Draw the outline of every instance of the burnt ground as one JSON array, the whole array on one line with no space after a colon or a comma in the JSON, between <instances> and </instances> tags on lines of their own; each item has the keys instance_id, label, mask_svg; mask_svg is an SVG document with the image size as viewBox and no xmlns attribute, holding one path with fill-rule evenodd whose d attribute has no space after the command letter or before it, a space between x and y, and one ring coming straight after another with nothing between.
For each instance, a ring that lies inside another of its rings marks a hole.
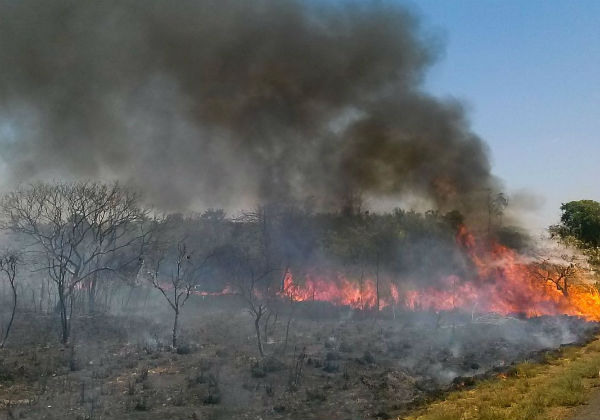
<instances>
[{"instance_id":1,"label":"burnt ground","mask_svg":"<svg viewBox=\"0 0 600 420\"><path fill-rule=\"evenodd\" d=\"M568 317L544 317L532 319L451 313L397 312L395 320L388 310L379 316L312 302L297 305L285 352L282 345L288 316L280 315L268 332L264 359L259 358L251 318L232 296L206 299L196 298L184 310L180 347L176 352L169 347L170 314L164 306L148 307L144 313L154 313L152 319L139 313L111 315L81 316L74 319L72 343L67 347L59 345L56 317L37 313L19 313L8 347L0 351L0 418L55 419L342 419L385 418L400 414L436 393L471 383L471 378L509 369L514 362L528 359L564 344L586 340L596 329L596 325Z\"/></svg>"}]
</instances>

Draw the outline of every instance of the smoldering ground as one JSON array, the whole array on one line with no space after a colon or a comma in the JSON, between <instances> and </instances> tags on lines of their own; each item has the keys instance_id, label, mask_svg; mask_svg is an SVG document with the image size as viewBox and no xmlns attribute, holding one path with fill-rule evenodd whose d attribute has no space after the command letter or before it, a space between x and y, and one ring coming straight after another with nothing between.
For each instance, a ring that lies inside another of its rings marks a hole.
<instances>
[{"instance_id":1,"label":"smoldering ground","mask_svg":"<svg viewBox=\"0 0 600 420\"><path fill-rule=\"evenodd\" d=\"M204 297L194 296L184 314L181 346L175 351L169 348L170 313L159 295L138 293L122 308L120 301L127 301L127 290L113 300L116 316L107 314L76 318L73 341L68 349L57 344L53 319L33 311L20 314L11 344L2 353L5 362L0 365L3 386L0 390L0 412L16 418L47 419L78 418L100 419L229 418L301 419L395 418L417 403L448 389L473 382L472 376L482 375L489 370L510 373L514 360L541 359L549 355L544 351L562 344L587 339L594 327L581 320L567 317L545 317L527 320L479 318L466 313L399 313L394 321L388 311L376 324L345 308L336 308L321 302L298 303L291 329L287 352L258 361L252 327L235 296ZM282 345L285 317L283 313L269 328L269 338L264 345L269 354Z\"/></svg>"},{"instance_id":2,"label":"smoldering ground","mask_svg":"<svg viewBox=\"0 0 600 420\"><path fill-rule=\"evenodd\" d=\"M78 1L4 0L0 2L0 101L1 151L10 184L43 177L120 179L143 189L154 205L165 210L182 210L198 205L239 208L263 201L311 198L323 208L339 205L344 196L357 191L373 197L397 197L417 193L443 209L473 210L497 183L491 174L486 145L473 133L460 103L439 100L422 91L424 73L437 57L442 42L422 27L417 15L392 2L242 1Z\"/></svg>"}]
</instances>

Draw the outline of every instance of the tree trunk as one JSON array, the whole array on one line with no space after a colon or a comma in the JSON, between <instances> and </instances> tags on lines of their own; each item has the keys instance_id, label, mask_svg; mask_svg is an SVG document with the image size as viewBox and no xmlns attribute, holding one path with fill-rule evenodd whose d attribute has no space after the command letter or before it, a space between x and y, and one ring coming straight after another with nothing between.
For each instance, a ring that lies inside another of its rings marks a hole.
<instances>
[{"instance_id":1,"label":"tree trunk","mask_svg":"<svg viewBox=\"0 0 600 420\"><path fill-rule=\"evenodd\" d=\"M259 353L261 357L264 357L263 345L262 344L260 329L260 321L262 314L258 314L255 319L255 323L254 321L255 327L258 347Z\"/></svg>"},{"instance_id":2,"label":"tree trunk","mask_svg":"<svg viewBox=\"0 0 600 420\"><path fill-rule=\"evenodd\" d=\"M6 342L15 316L17 304L17 293L15 285L11 285L13 297L13 305L11 317L7 325L5 333L2 341L0 344L0 348L4 348Z\"/></svg>"},{"instance_id":3,"label":"tree trunk","mask_svg":"<svg viewBox=\"0 0 600 420\"><path fill-rule=\"evenodd\" d=\"M46 309L46 313L51 313L51 310L52 306L56 306L53 304L53 300L55 300L56 296L51 292L50 281L51 281L48 277L46 280L47 301Z\"/></svg>"},{"instance_id":4,"label":"tree trunk","mask_svg":"<svg viewBox=\"0 0 600 420\"><path fill-rule=\"evenodd\" d=\"M268 344L268 328L270 319L272 315L272 313L273 312L269 311L265 320L263 338L265 344Z\"/></svg>"},{"instance_id":5,"label":"tree trunk","mask_svg":"<svg viewBox=\"0 0 600 420\"><path fill-rule=\"evenodd\" d=\"M67 297L64 290L64 285L60 284L58 286L58 294L59 302L58 302L60 314L62 336L60 341L64 344L68 343L69 333L67 307L66 301Z\"/></svg>"},{"instance_id":6,"label":"tree trunk","mask_svg":"<svg viewBox=\"0 0 600 420\"><path fill-rule=\"evenodd\" d=\"M289 331L290 327L293 317L293 313L290 313L290 315L287 322L286 327L285 337L284 341L283 352L281 353L285 354L288 345Z\"/></svg>"},{"instance_id":7,"label":"tree trunk","mask_svg":"<svg viewBox=\"0 0 600 420\"><path fill-rule=\"evenodd\" d=\"M88 291L88 313L92 315L95 311L96 304L97 286L97 281L96 274L94 274L91 279L89 284Z\"/></svg>"},{"instance_id":8,"label":"tree trunk","mask_svg":"<svg viewBox=\"0 0 600 420\"><path fill-rule=\"evenodd\" d=\"M568 280L566 276L564 279L564 287L562 291L563 295L567 298L569 297L568 287Z\"/></svg>"},{"instance_id":9,"label":"tree trunk","mask_svg":"<svg viewBox=\"0 0 600 420\"><path fill-rule=\"evenodd\" d=\"M179 309L175 309L175 313L172 336L172 346L174 349L177 348L177 335L178 325Z\"/></svg>"},{"instance_id":10,"label":"tree trunk","mask_svg":"<svg viewBox=\"0 0 600 420\"><path fill-rule=\"evenodd\" d=\"M39 305L39 309L40 313L43 313L43 303L45 291L45 283L43 280L41 283L41 288Z\"/></svg>"}]
</instances>

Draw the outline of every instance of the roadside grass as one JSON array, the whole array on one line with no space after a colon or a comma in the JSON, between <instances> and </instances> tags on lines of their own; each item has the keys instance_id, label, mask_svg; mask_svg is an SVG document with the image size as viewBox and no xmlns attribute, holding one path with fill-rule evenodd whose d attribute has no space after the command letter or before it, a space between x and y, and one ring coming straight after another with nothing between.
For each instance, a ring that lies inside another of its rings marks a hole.
<instances>
[{"instance_id":1,"label":"roadside grass","mask_svg":"<svg viewBox=\"0 0 600 420\"><path fill-rule=\"evenodd\" d=\"M600 386L600 338L582 347L566 347L556 354L548 354L542 363L525 362L518 365L509 373L477 383L473 388L449 393L445 398L420 409L404 419L409 420L555 420L568 418L577 406L585 404L590 390L594 387Z\"/></svg>"}]
</instances>

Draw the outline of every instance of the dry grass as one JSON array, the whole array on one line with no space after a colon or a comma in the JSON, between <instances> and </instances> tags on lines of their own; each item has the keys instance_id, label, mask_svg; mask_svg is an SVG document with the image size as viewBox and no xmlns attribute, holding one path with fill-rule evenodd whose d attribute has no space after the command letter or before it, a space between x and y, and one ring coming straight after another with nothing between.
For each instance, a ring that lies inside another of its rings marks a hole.
<instances>
[{"instance_id":1,"label":"dry grass","mask_svg":"<svg viewBox=\"0 0 600 420\"><path fill-rule=\"evenodd\" d=\"M600 338L582 347L571 347L563 349L558 356L549 356L544 363L521 363L509 375L500 375L496 378L480 382L472 389L455 392L405 418L407 420L542 420L564 419L570 416L575 407L586 403L590 391L593 387L600 386Z\"/></svg>"}]
</instances>

